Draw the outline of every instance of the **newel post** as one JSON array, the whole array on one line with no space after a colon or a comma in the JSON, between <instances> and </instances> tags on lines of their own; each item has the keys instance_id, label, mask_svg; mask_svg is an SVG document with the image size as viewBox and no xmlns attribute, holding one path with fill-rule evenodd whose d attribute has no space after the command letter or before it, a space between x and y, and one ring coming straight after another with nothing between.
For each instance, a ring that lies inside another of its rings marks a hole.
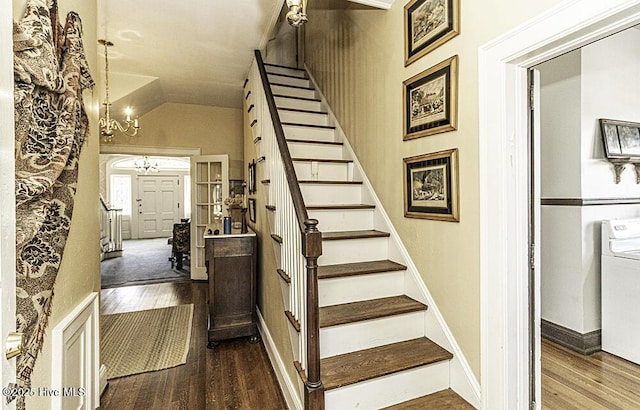
<instances>
[{"instance_id":1,"label":"newel post","mask_svg":"<svg viewBox=\"0 0 640 410\"><path fill-rule=\"evenodd\" d=\"M307 377L305 384L305 409L310 410L324 410L324 387L321 380L320 367L319 322L318 279L318 267L317 262L318 258L322 253L322 234L317 228L318 220L314 219L308 219L304 221L305 227L305 232L303 246L303 253L306 259L307 283Z\"/></svg>"}]
</instances>

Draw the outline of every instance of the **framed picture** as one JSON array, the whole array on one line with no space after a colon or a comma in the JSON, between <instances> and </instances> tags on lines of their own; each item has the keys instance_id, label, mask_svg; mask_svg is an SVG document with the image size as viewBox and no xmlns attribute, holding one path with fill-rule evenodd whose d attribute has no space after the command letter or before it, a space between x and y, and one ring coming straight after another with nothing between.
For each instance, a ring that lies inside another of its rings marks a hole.
<instances>
[{"instance_id":1,"label":"framed picture","mask_svg":"<svg viewBox=\"0 0 640 410\"><path fill-rule=\"evenodd\" d=\"M457 100L458 78L458 56L456 55L414 76L403 82L404 140L417 138L453 130L457 128Z\"/></svg>"},{"instance_id":2,"label":"framed picture","mask_svg":"<svg viewBox=\"0 0 640 410\"><path fill-rule=\"evenodd\" d=\"M412 0L404 7L405 33L405 66L409 65L427 53L433 50L459 34L459 0Z\"/></svg>"},{"instance_id":3,"label":"framed picture","mask_svg":"<svg viewBox=\"0 0 640 410\"><path fill-rule=\"evenodd\" d=\"M256 199L254 198L249 198L248 201L248 206L249 218L251 222L255 223L256 221Z\"/></svg>"},{"instance_id":4,"label":"framed picture","mask_svg":"<svg viewBox=\"0 0 640 410\"><path fill-rule=\"evenodd\" d=\"M640 158L640 123L607 119L600 119L599 121L606 155L608 159L625 158Z\"/></svg>"},{"instance_id":5,"label":"framed picture","mask_svg":"<svg viewBox=\"0 0 640 410\"><path fill-rule=\"evenodd\" d=\"M405 158L404 163L404 213L405 217L459 222L458 162L458 149L451 149L443 151Z\"/></svg>"},{"instance_id":6,"label":"framed picture","mask_svg":"<svg viewBox=\"0 0 640 410\"><path fill-rule=\"evenodd\" d=\"M248 193L251 194L255 193L257 189L256 184L256 164L255 160L253 160L249 163L248 168Z\"/></svg>"}]
</instances>

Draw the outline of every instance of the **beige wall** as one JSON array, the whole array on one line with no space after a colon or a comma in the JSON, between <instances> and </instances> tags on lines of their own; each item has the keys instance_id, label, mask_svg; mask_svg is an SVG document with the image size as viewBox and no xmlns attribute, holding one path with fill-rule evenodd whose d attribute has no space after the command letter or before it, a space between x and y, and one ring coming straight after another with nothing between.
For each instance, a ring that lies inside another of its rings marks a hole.
<instances>
[{"instance_id":1,"label":"beige wall","mask_svg":"<svg viewBox=\"0 0 640 410\"><path fill-rule=\"evenodd\" d=\"M397 0L388 11L369 9L329 10L325 0L317 0L309 4L309 22L306 26L306 63L328 100L393 223L476 376L480 375L479 179L478 112L478 47L554 5L559 4L561 0L543 0L535 2L501 0L469 1L461 0L461 34L405 68L404 63L404 6L409 2ZM458 130L403 142L402 119L402 81L456 54L459 55L459 93ZM450 148L459 148L460 194L460 223L454 223L404 218L403 213L402 186L403 158Z\"/></svg>"},{"instance_id":2,"label":"beige wall","mask_svg":"<svg viewBox=\"0 0 640 410\"><path fill-rule=\"evenodd\" d=\"M192 148L201 148L203 155L216 154L229 154L230 179L242 179L244 169L243 163L242 126L242 110L238 109L187 104L165 103L139 118L141 127L139 134L135 137L131 138L119 134L114 138L113 143L120 145L130 145L152 147Z\"/></svg>"},{"instance_id":3,"label":"beige wall","mask_svg":"<svg viewBox=\"0 0 640 410\"><path fill-rule=\"evenodd\" d=\"M51 387L51 330L84 299L91 293L100 290L98 195L98 158L99 146L97 130L97 95L94 99L91 91L84 92L85 104L91 123L91 134L80 156L78 185L72 221L68 240L54 289L53 306L43 350L38 359L32 378L32 387ZM84 46L94 80L99 84L97 48L97 2L77 0L59 1L59 13L62 24L68 11L75 11L81 16L84 32ZM50 399L43 397L27 398L27 407L33 409L44 409L50 407ZM18 19L23 15L25 1L13 0L14 18Z\"/></svg>"}]
</instances>

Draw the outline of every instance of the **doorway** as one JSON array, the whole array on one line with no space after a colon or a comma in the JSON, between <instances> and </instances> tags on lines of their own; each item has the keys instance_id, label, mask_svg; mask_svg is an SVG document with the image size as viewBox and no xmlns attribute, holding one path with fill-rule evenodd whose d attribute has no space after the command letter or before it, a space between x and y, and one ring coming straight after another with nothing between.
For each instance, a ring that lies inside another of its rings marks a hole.
<instances>
[{"instance_id":1,"label":"doorway","mask_svg":"<svg viewBox=\"0 0 640 410\"><path fill-rule=\"evenodd\" d=\"M480 48L479 53L480 128L481 260L481 378L483 382L483 408L540 408L540 343L533 346L535 355L530 359L529 330L533 327L535 339L539 341L540 310L538 306L534 307L532 324L529 317L529 265L532 255L536 272L539 272L540 249L531 250L528 236L529 204L528 84L527 79L528 69L540 63L640 23L640 1L613 0L605 4L583 1L567 2ZM529 367L533 360L536 386L535 393L531 393ZM533 289L533 298L540 300L540 287Z\"/></svg>"},{"instance_id":2,"label":"doorway","mask_svg":"<svg viewBox=\"0 0 640 410\"><path fill-rule=\"evenodd\" d=\"M640 65L634 52L640 45L640 29L629 28L533 67L540 73L539 102L535 107L539 114L539 167L540 191L533 201L540 210L538 245L540 249L540 299L534 302L540 304L542 347L542 403L545 408L562 408L563 403L580 403L587 408L600 404L606 407L639 407L638 398L626 394L625 390L638 390L635 378L628 379L623 368L633 369L633 365L600 351L601 327L600 266L601 220L636 218L640 215L639 203L640 189L633 171L628 170L617 184L613 167L606 159L599 124L600 118L620 118L637 121L637 109L640 105L636 78ZM603 372L595 377L593 371ZM640 372L640 365L633 371ZM625 384L634 388L622 388Z\"/></svg>"},{"instance_id":3,"label":"doorway","mask_svg":"<svg viewBox=\"0 0 640 410\"><path fill-rule=\"evenodd\" d=\"M111 252L103 253L101 265L101 288L109 288L145 284L188 280L191 274L189 252L180 253L181 258L177 260L178 254L173 246L173 233L175 224L188 224L191 214L190 158L185 156L148 155L146 151L138 155L120 153L100 154L100 192L111 208L115 208L120 224L115 228L120 230L121 246Z\"/></svg>"}]
</instances>

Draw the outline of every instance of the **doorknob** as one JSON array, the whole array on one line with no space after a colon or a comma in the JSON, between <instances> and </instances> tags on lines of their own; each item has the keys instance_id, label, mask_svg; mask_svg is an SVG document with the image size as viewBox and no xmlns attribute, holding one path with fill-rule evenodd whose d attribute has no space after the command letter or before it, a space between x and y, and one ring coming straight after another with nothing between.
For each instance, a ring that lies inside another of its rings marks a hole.
<instances>
[{"instance_id":1,"label":"doorknob","mask_svg":"<svg viewBox=\"0 0 640 410\"><path fill-rule=\"evenodd\" d=\"M23 352L24 342L24 337L23 333L17 332L10 332L7 338L6 342L5 355L8 360L14 357L19 355Z\"/></svg>"}]
</instances>

